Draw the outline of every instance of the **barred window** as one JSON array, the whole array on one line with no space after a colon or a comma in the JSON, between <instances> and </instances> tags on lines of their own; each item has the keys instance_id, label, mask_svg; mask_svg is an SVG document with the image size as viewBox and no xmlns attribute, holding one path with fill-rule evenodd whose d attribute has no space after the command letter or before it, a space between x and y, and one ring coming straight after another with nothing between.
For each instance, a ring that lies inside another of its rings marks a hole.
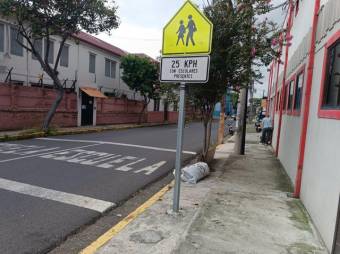
<instances>
[{"instance_id":1,"label":"barred window","mask_svg":"<svg viewBox=\"0 0 340 254\"><path fill-rule=\"evenodd\" d=\"M69 45L65 45L64 43L64 45L61 52L60 59L60 66L67 67L68 67L69 63Z\"/></svg>"},{"instance_id":2,"label":"barred window","mask_svg":"<svg viewBox=\"0 0 340 254\"><path fill-rule=\"evenodd\" d=\"M106 58L105 61L105 76L108 77L112 78L116 78L116 64L117 64L116 62Z\"/></svg>"},{"instance_id":3,"label":"barred window","mask_svg":"<svg viewBox=\"0 0 340 254\"><path fill-rule=\"evenodd\" d=\"M49 42L50 46L49 44L48 60L48 63L53 64L54 60L54 41L50 40ZM45 40L45 44L44 51L46 52L44 52L46 55L47 47L47 40Z\"/></svg>"},{"instance_id":4,"label":"barred window","mask_svg":"<svg viewBox=\"0 0 340 254\"><path fill-rule=\"evenodd\" d=\"M4 24L0 23L0 52L4 52L4 35L5 37L4 28Z\"/></svg>"},{"instance_id":5,"label":"barred window","mask_svg":"<svg viewBox=\"0 0 340 254\"><path fill-rule=\"evenodd\" d=\"M96 67L95 65L96 61L96 55L91 53L89 55L89 72L91 73L95 73Z\"/></svg>"},{"instance_id":6,"label":"barred window","mask_svg":"<svg viewBox=\"0 0 340 254\"><path fill-rule=\"evenodd\" d=\"M13 55L19 56L23 56L23 47L17 42L19 41L22 45L23 43L23 36L19 34L18 33L17 29L13 27L11 27L10 30L10 53Z\"/></svg>"},{"instance_id":7,"label":"barred window","mask_svg":"<svg viewBox=\"0 0 340 254\"><path fill-rule=\"evenodd\" d=\"M43 57L43 44L42 39L36 39L36 41L35 39L33 43L34 45L35 50L36 48L37 53L41 54L39 55ZM32 54L32 59L36 60L37 59L33 53Z\"/></svg>"}]
</instances>

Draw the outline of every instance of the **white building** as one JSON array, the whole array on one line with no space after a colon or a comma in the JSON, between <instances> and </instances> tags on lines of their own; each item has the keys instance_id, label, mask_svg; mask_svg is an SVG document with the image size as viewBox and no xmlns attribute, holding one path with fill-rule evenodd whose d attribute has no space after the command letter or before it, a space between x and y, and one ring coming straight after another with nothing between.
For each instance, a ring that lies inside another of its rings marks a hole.
<instances>
[{"instance_id":1,"label":"white building","mask_svg":"<svg viewBox=\"0 0 340 254\"><path fill-rule=\"evenodd\" d=\"M330 252L336 254L340 253L339 199L340 193L340 155L339 151L340 137L340 0L291 0L285 25L287 32L286 36L287 42L282 47L281 59L273 62L270 69L268 108L274 122L273 147L295 188L294 197L300 197L316 226Z\"/></svg>"},{"instance_id":2,"label":"white building","mask_svg":"<svg viewBox=\"0 0 340 254\"><path fill-rule=\"evenodd\" d=\"M121 71L120 67L121 57L127 54L125 51L86 33L81 32L67 40L62 53L58 69L60 78L64 84L66 88L74 88L78 95L78 126L83 125L96 125L96 97L104 96L104 92L115 96L122 96L132 99L140 100L142 98L138 94L131 91L121 78ZM17 34L15 28L8 19L0 18L0 82L11 81L13 83L28 86L38 86L51 87L54 83L42 69L39 63L30 52L24 49L16 41ZM52 37L50 44L50 51L49 58L51 64L54 64L59 48L61 39L57 37ZM40 41L36 43L42 54L44 54L46 41ZM81 112L88 109L92 112L86 112L86 118ZM154 108L150 106L150 111Z\"/></svg>"}]
</instances>

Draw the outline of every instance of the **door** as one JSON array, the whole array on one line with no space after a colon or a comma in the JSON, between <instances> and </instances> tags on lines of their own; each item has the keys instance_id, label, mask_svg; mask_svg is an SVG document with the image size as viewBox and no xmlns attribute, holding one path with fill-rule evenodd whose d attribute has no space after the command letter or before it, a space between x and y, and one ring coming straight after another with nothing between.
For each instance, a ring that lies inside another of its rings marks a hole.
<instances>
[{"instance_id":1,"label":"door","mask_svg":"<svg viewBox=\"0 0 340 254\"><path fill-rule=\"evenodd\" d=\"M83 92L82 93L82 97L81 114L81 124L82 126L93 125L93 106L94 98L90 96Z\"/></svg>"},{"instance_id":2,"label":"door","mask_svg":"<svg viewBox=\"0 0 340 254\"><path fill-rule=\"evenodd\" d=\"M168 101L165 100L164 103L164 121L168 121L168 104L169 106Z\"/></svg>"},{"instance_id":3,"label":"door","mask_svg":"<svg viewBox=\"0 0 340 254\"><path fill-rule=\"evenodd\" d=\"M336 254L340 254L340 199L339 201L339 205L338 210L337 221L335 234L334 239L333 252L331 253Z\"/></svg>"}]
</instances>

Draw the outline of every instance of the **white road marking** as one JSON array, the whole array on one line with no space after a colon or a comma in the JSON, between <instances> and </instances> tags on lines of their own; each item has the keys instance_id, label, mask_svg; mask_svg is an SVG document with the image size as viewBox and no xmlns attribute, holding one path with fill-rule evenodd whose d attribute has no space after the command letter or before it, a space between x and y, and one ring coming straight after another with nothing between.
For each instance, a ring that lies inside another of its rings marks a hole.
<instances>
[{"instance_id":1,"label":"white road marking","mask_svg":"<svg viewBox=\"0 0 340 254\"><path fill-rule=\"evenodd\" d=\"M165 164L166 164L166 161L162 161L157 163L143 168L135 171L133 172L135 173L146 172L143 174L147 175L150 175L151 174L161 167Z\"/></svg>"},{"instance_id":2,"label":"white road marking","mask_svg":"<svg viewBox=\"0 0 340 254\"><path fill-rule=\"evenodd\" d=\"M47 138L38 138L36 139L43 140L53 141L68 142L88 143L102 144L113 145L121 146L132 147L159 151L172 152L176 152L176 149L171 149L156 147L151 146L147 146L131 144L123 143L111 142L101 141L87 140L67 139ZM183 151L184 154L187 154L196 155L196 152L188 151Z\"/></svg>"},{"instance_id":3,"label":"white road marking","mask_svg":"<svg viewBox=\"0 0 340 254\"><path fill-rule=\"evenodd\" d=\"M67 149L66 149L50 152L40 154L36 154L27 156L18 157L9 159L1 160L0 159L0 163L12 161L28 158L34 157L45 156L43 155L53 154L55 153L68 151L76 149L84 148L93 146L102 145L100 144L94 144L90 145L83 146L77 147L75 147ZM58 147L57 148L58 150Z\"/></svg>"},{"instance_id":4,"label":"white road marking","mask_svg":"<svg viewBox=\"0 0 340 254\"><path fill-rule=\"evenodd\" d=\"M115 203L110 202L96 199L89 197L58 191L41 187L23 183L9 180L0 177L0 189L2 189L22 194L35 197L56 201L62 203L71 205L96 211L102 213L115 206Z\"/></svg>"}]
</instances>

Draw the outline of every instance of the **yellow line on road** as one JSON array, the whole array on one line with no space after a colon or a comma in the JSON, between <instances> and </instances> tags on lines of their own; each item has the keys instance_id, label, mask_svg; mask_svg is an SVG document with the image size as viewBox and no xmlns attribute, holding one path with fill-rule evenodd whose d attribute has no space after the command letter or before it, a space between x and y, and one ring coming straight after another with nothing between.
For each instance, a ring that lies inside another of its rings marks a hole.
<instances>
[{"instance_id":1,"label":"yellow line on road","mask_svg":"<svg viewBox=\"0 0 340 254\"><path fill-rule=\"evenodd\" d=\"M122 230L131 222L135 219L147 209L150 207L159 200L172 188L173 184L173 182L169 184L168 184L139 207L127 216L121 221L106 232L102 235L95 241L90 244L89 246L82 250L79 254L92 254L94 253L101 247L105 244Z\"/></svg>"}]
</instances>

